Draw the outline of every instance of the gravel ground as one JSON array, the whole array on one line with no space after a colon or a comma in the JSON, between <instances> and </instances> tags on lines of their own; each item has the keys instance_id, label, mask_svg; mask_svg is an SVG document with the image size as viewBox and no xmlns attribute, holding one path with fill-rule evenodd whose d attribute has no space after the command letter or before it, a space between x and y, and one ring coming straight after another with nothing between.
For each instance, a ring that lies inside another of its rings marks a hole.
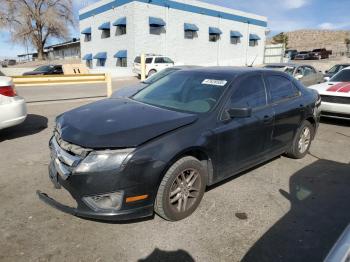
<instances>
[{"instance_id":1,"label":"gravel ground","mask_svg":"<svg viewBox=\"0 0 350 262\"><path fill-rule=\"evenodd\" d=\"M77 218L58 211L39 201L35 193L37 189L43 190L59 200L69 201L63 190L55 190L48 178L47 166L49 162L48 141L52 133L53 121L55 116L69 109L87 103L88 101L30 104L28 120L23 124L0 132L0 196L1 200L0 219L0 261L299 261L321 261L350 221L349 201L350 197L350 123L346 121L325 120L321 123L317 137L312 146L310 155L300 161L279 157L215 187L208 189L198 210L190 217L180 222L172 223L163 220L157 216L141 221L126 223L105 223Z\"/></svg>"}]
</instances>

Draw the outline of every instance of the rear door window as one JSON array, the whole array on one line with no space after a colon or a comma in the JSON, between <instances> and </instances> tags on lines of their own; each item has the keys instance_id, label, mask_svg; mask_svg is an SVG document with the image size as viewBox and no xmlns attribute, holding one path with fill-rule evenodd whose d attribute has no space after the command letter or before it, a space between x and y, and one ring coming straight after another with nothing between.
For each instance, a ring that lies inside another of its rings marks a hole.
<instances>
[{"instance_id":1,"label":"rear door window","mask_svg":"<svg viewBox=\"0 0 350 262\"><path fill-rule=\"evenodd\" d=\"M245 78L247 79L242 80L239 86L235 91L232 96L230 100L230 108L255 108L267 105L267 98L266 93L265 86L262 79L262 76L256 75L257 76L252 76Z\"/></svg>"},{"instance_id":2,"label":"rear door window","mask_svg":"<svg viewBox=\"0 0 350 262\"><path fill-rule=\"evenodd\" d=\"M146 64L151 64L153 60L153 58L146 58L145 61Z\"/></svg>"},{"instance_id":3,"label":"rear door window","mask_svg":"<svg viewBox=\"0 0 350 262\"><path fill-rule=\"evenodd\" d=\"M299 95L299 91L289 79L285 77L276 75L269 75L271 76L266 76L266 80L268 84L272 104L289 98L295 97Z\"/></svg>"},{"instance_id":4,"label":"rear door window","mask_svg":"<svg viewBox=\"0 0 350 262\"><path fill-rule=\"evenodd\" d=\"M164 59L162 57L158 57L155 59L155 63L165 63Z\"/></svg>"}]
</instances>

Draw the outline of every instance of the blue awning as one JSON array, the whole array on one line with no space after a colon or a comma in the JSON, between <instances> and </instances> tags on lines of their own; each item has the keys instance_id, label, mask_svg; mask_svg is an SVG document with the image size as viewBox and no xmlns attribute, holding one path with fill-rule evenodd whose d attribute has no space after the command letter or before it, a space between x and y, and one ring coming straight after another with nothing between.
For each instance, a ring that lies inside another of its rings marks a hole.
<instances>
[{"instance_id":1,"label":"blue awning","mask_svg":"<svg viewBox=\"0 0 350 262\"><path fill-rule=\"evenodd\" d=\"M117 52L114 56L114 58L127 58L127 50L121 50Z\"/></svg>"},{"instance_id":2,"label":"blue awning","mask_svg":"<svg viewBox=\"0 0 350 262\"><path fill-rule=\"evenodd\" d=\"M261 39L258 35L254 34L250 34L249 36L249 40L261 40Z\"/></svg>"},{"instance_id":3,"label":"blue awning","mask_svg":"<svg viewBox=\"0 0 350 262\"><path fill-rule=\"evenodd\" d=\"M195 24L185 23L184 24L184 31L192 31L196 32L200 30L199 29Z\"/></svg>"},{"instance_id":4,"label":"blue awning","mask_svg":"<svg viewBox=\"0 0 350 262\"><path fill-rule=\"evenodd\" d=\"M113 24L113 26L126 26L127 22L127 21L126 17L124 17L117 19Z\"/></svg>"},{"instance_id":5,"label":"blue awning","mask_svg":"<svg viewBox=\"0 0 350 262\"><path fill-rule=\"evenodd\" d=\"M160 18L153 17L149 17L149 25L153 27L162 27L166 26L166 24L164 20Z\"/></svg>"},{"instance_id":6,"label":"blue awning","mask_svg":"<svg viewBox=\"0 0 350 262\"><path fill-rule=\"evenodd\" d=\"M89 54L87 54L81 59L84 60L88 61L93 59L93 57L91 53Z\"/></svg>"},{"instance_id":7,"label":"blue awning","mask_svg":"<svg viewBox=\"0 0 350 262\"><path fill-rule=\"evenodd\" d=\"M85 29L80 33L83 34L91 34L91 27Z\"/></svg>"},{"instance_id":8,"label":"blue awning","mask_svg":"<svg viewBox=\"0 0 350 262\"><path fill-rule=\"evenodd\" d=\"M244 36L238 31L231 31L230 34L231 38L240 38Z\"/></svg>"},{"instance_id":9,"label":"blue awning","mask_svg":"<svg viewBox=\"0 0 350 262\"><path fill-rule=\"evenodd\" d=\"M110 30L110 22L105 22L107 23L104 23L97 28L100 30Z\"/></svg>"},{"instance_id":10,"label":"blue awning","mask_svg":"<svg viewBox=\"0 0 350 262\"><path fill-rule=\"evenodd\" d=\"M221 35L222 33L222 32L219 28L213 27L209 27L209 34L214 35Z\"/></svg>"},{"instance_id":11,"label":"blue awning","mask_svg":"<svg viewBox=\"0 0 350 262\"><path fill-rule=\"evenodd\" d=\"M96 54L93 58L96 59L107 59L107 52L100 52Z\"/></svg>"}]
</instances>

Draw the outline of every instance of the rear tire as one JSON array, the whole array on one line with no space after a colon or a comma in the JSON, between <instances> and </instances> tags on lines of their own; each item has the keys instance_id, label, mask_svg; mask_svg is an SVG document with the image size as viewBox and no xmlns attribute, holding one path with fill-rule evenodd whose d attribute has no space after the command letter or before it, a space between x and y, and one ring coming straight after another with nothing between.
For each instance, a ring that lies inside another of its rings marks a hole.
<instances>
[{"instance_id":1,"label":"rear tire","mask_svg":"<svg viewBox=\"0 0 350 262\"><path fill-rule=\"evenodd\" d=\"M202 199L206 186L207 173L204 167L198 159L189 156L180 159L170 167L161 181L157 194L154 208L156 213L163 218L170 221L177 221L185 218L191 215L196 210Z\"/></svg>"},{"instance_id":2,"label":"rear tire","mask_svg":"<svg viewBox=\"0 0 350 262\"><path fill-rule=\"evenodd\" d=\"M314 137L314 128L310 122L306 120L301 124L301 125L296 134L291 147L286 153L287 156L295 159L299 159L304 158L309 151L313 137Z\"/></svg>"},{"instance_id":3,"label":"rear tire","mask_svg":"<svg viewBox=\"0 0 350 262\"><path fill-rule=\"evenodd\" d=\"M149 77L158 72L155 70L150 70L147 77Z\"/></svg>"}]
</instances>

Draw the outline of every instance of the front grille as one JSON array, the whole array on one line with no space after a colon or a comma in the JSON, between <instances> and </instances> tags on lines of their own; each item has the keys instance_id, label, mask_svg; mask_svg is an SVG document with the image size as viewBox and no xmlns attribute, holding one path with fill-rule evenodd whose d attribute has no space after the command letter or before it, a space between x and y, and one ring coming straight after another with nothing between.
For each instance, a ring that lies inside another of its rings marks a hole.
<instances>
[{"instance_id":1,"label":"front grille","mask_svg":"<svg viewBox=\"0 0 350 262\"><path fill-rule=\"evenodd\" d=\"M62 139L60 134L56 128L55 127L54 133L54 137L55 137L58 144L62 149L76 156L78 156L84 158L92 151L92 149L84 148L77 145L72 144Z\"/></svg>"},{"instance_id":2,"label":"front grille","mask_svg":"<svg viewBox=\"0 0 350 262\"><path fill-rule=\"evenodd\" d=\"M325 95L321 95L321 101L324 102L334 103L343 104L350 104L350 97L334 96Z\"/></svg>"}]
</instances>

